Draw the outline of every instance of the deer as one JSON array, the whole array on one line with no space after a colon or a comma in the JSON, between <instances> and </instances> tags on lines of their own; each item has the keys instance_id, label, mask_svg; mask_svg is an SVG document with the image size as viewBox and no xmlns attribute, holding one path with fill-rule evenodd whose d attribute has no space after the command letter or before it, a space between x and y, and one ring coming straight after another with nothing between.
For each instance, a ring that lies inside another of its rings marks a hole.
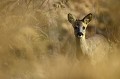
<instances>
[{"instance_id":1,"label":"deer","mask_svg":"<svg viewBox=\"0 0 120 79\"><path fill-rule=\"evenodd\" d=\"M105 36L98 34L93 35L92 37L86 38L86 30L88 25L92 19L93 18L93 14L91 13L87 14L83 19L75 19L75 18L70 12L68 15L68 20L72 25L72 26L74 29L74 33L76 41L76 56L78 59L82 56L86 56L90 59L93 64L97 63L98 62L104 61L105 58L107 58L107 54L109 53L109 48L110 50L109 46L110 46L108 41L105 37Z\"/></svg>"}]
</instances>

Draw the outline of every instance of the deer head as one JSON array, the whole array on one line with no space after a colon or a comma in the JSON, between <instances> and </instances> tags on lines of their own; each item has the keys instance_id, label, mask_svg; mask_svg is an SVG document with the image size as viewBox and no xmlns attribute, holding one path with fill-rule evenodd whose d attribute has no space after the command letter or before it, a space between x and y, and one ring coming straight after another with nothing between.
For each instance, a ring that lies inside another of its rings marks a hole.
<instances>
[{"instance_id":1,"label":"deer head","mask_svg":"<svg viewBox=\"0 0 120 79\"><path fill-rule=\"evenodd\" d=\"M75 19L72 14L69 13L68 16L68 20L72 25L74 29L74 33L77 38L80 38L85 37L86 30L87 26L92 19L92 14L90 13L84 17L84 18L80 20L81 19Z\"/></svg>"}]
</instances>

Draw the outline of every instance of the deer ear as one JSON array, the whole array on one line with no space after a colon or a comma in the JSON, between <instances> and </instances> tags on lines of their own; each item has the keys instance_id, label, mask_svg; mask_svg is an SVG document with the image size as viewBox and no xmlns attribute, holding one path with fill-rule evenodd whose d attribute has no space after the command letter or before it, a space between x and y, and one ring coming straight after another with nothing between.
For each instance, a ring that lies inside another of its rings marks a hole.
<instances>
[{"instance_id":1,"label":"deer ear","mask_svg":"<svg viewBox=\"0 0 120 79\"><path fill-rule=\"evenodd\" d=\"M68 16L68 20L72 25L75 21L75 19L72 14L69 13Z\"/></svg>"},{"instance_id":2,"label":"deer ear","mask_svg":"<svg viewBox=\"0 0 120 79\"><path fill-rule=\"evenodd\" d=\"M92 13L90 13L83 18L83 22L87 24L92 20Z\"/></svg>"}]
</instances>

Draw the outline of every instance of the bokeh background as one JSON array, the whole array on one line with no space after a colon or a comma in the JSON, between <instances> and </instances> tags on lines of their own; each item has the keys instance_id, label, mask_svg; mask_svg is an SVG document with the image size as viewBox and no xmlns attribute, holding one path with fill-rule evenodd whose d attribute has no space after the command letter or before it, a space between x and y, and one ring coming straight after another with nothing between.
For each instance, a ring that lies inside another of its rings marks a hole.
<instances>
[{"instance_id":1,"label":"bokeh background","mask_svg":"<svg viewBox=\"0 0 120 79\"><path fill-rule=\"evenodd\" d=\"M118 0L0 0L0 79L120 79L120 50L119 52L120 42L120 7L119 9L120 1ZM111 46L111 51L112 51L108 56L108 60L102 63L97 64L93 66L90 62L84 59L80 61L76 60L75 53L75 39L72 26L71 25L68 21L67 19L67 15L68 13L72 13L76 18L80 18L81 19L86 15L89 13L93 13L94 16L92 21L89 25L87 31L86 38L88 38L92 36L97 33L104 35L109 42Z\"/></svg>"}]
</instances>

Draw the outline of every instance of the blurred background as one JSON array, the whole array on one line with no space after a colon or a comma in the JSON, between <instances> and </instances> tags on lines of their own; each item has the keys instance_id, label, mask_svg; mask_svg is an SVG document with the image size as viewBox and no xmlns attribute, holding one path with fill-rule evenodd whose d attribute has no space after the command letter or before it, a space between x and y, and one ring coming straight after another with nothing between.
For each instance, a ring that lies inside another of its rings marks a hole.
<instances>
[{"instance_id":1,"label":"blurred background","mask_svg":"<svg viewBox=\"0 0 120 79\"><path fill-rule=\"evenodd\" d=\"M120 7L119 9L120 1L118 0L0 0L0 79L120 79L120 53L119 49L120 45L120 34L119 36L120 30ZM88 38L92 36L97 33L104 35L109 42L111 46L111 50L112 52L108 54L109 58L108 61L103 63L100 63L94 66L90 64L91 63L85 60L77 61L74 55L75 55L75 39L72 25L68 22L67 17L67 13L72 13L76 18L80 18L81 19L86 15L89 13L93 13L94 17L92 21L89 25L87 31L86 38Z\"/></svg>"}]
</instances>

